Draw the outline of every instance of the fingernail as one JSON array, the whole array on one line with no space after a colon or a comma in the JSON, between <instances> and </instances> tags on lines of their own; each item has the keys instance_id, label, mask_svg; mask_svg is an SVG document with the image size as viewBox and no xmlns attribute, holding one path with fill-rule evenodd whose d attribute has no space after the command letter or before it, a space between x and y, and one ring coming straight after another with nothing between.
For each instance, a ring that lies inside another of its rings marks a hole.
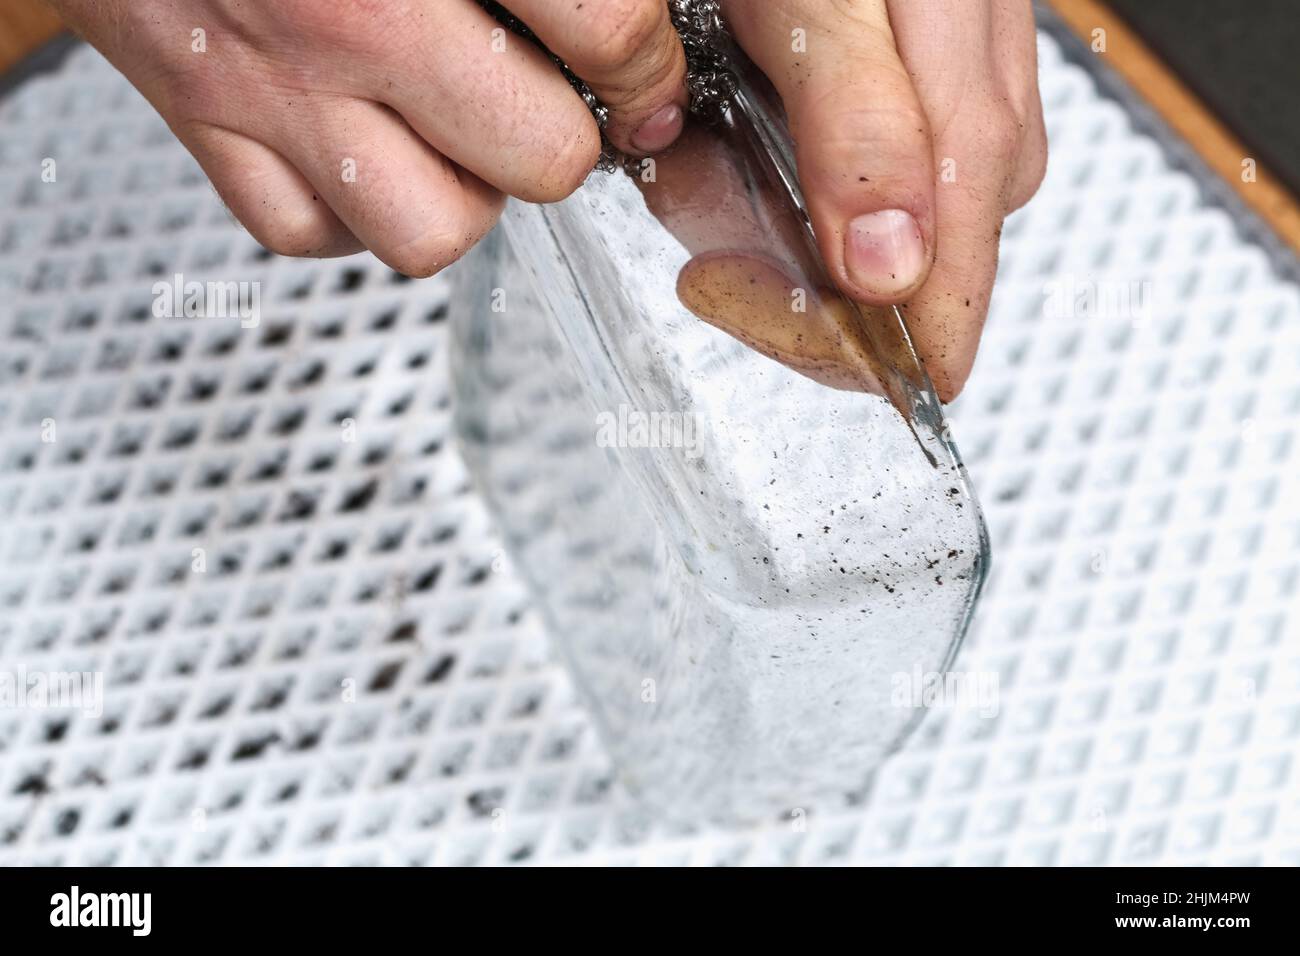
<instances>
[{"instance_id":1,"label":"fingernail","mask_svg":"<svg viewBox=\"0 0 1300 956\"><path fill-rule=\"evenodd\" d=\"M918 280L924 266L924 243L916 220L906 210L890 209L860 216L851 221L846 239L846 264L849 277L865 290L883 296L892 296L911 288Z\"/></svg>"},{"instance_id":2,"label":"fingernail","mask_svg":"<svg viewBox=\"0 0 1300 956\"><path fill-rule=\"evenodd\" d=\"M684 119L682 109L677 104L669 104L658 111L633 134L632 143L635 148L647 153L659 152L673 143L682 132Z\"/></svg>"}]
</instances>

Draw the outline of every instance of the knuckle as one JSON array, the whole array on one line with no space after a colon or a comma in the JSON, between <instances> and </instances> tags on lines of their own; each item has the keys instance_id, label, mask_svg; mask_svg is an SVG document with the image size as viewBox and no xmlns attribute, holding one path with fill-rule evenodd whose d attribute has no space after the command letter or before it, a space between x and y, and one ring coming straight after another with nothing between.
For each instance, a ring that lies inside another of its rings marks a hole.
<instances>
[{"instance_id":1,"label":"knuckle","mask_svg":"<svg viewBox=\"0 0 1300 956\"><path fill-rule=\"evenodd\" d=\"M909 106L900 108L858 109L837 115L831 123L814 114L807 125L809 129L820 132L820 139L814 137L816 148L807 152L817 157L823 173L836 174L857 182L860 174L875 179L872 173L887 177L892 171L907 175L923 162L928 165L931 149L926 118L918 109Z\"/></svg>"},{"instance_id":2,"label":"knuckle","mask_svg":"<svg viewBox=\"0 0 1300 956\"><path fill-rule=\"evenodd\" d=\"M1038 191L1046 176L1048 160L1048 148L1045 131L1038 126L1027 139L1021 154L1010 200L1012 209L1018 208L1028 202Z\"/></svg>"},{"instance_id":3,"label":"knuckle","mask_svg":"<svg viewBox=\"0 0 1300 956\"><path fill-rule=\"evenodd\" d=\"M174 125L182 125L209 122L230 124L237 111L231 102L242 101L248 88L245 74L241 76L240 69L248 62L248 51L236 44L232 44L232 49L224 61L208 55L170 52L161 54L156 61L141 65L139 73L132 76L133 82L148 93L158 112ZM239 90L239 95L232 95L232 88Z\"/></svg>"},{"instance_id":4,"label":"knuckle","mask_svg":"<svg viewBox=\"0 0 1300 956\"><path fill-rule=\"evenodd\" d=\"M539 168L539 174L529 190L533 194L520 196L525 200L539 202L557 202L569 196L585 182L600 156L600 144L597 136L579 136L569 138L555 149L547 152Z\"/></svg>"},{"instance_id":5,"label":"knuckle","mask_svg":"<svg viewBox=\"0 0 1300 956\"><path fill-rule=\"evenodd\" d=\"M404 275L414 278L429 278L459 260L468 250L473 243L466 230L453 223L445 223L434 227L419 237L381 256L388 265Z\"/></svg>"},{"instance_id":6,"label":"knuckle","mask_svg":"<svg viewBox=\"0 0 1300 956\"><path fill-rule=\"evenodd\" d=\"M1002 100L994 100L979 111L981 118L979 136L977 140L981 152L987 157L1002 163L1010 163L1019 156L1024 141L1026 128L1018 113Z\"/></svg>"},{"instance_id":7,"label":"knuckle","mask_svg":"<svg viewBox=\"0 0 1300 956\"><path fill-rule=\"evenodd\" d=\"M313 209L280 210L269 216L244 216L239 219L251 235L263 246L278 255L295 258L313 256L328 247L336 237L335 230L326 218Z\"/></svg>"},{"instance_id":8,"label":"knuckle","mask_svg":"<svg viewBox=\"0 0 1300 956\"><path fill-rule=\"evenodd\" d=\"M579 56L583 67L603 73L619 70L629 64L639 53L648 48L660 33L667 35L667 6L656 0L614 0L601 7L595 15L595 22L577 28L592 39L580 45Z\"/></svg>"},{"instance_id":9,"label":"knuckle","mask_svg":"<svg viewBox=\"0 0 1300 956\"><path fill-rule=\"evenodd\" d=\"M957 182L981 193L996 191L1005 202L1018 193L1023 167L1044 160L1045 148L1036 148L1036 139L1040 134L1033 123L1027 120L1005 99L991 93L973 97L944 129L937 145L936 155L956 158L959 170Z\"/></svg>"},{"instance_id":10,"label":"knuckle","mask_svg":"<svg viewBox=\"0 0 1300 956\"><path fill-rule=\"evenodd\" d=\"M503 107L493 117L492 136L496 149L493 161L496 172L495 182L517 198L532 202L552 202L566 197L584 181L599 157L600 137L595 121L579 99L568 95L558 102L540 101L531 91L506 83L502 88Z\"/></svg>"},{"instance_id":11,"label":"knuckle","mask_svg":"<svg viewBox=\"0 0 1300 956\"><path fill-rule=\"evenodd\" d=\"M865 3L860 0L830 0L827 4L832 23L839 25L852 25L871 30L887 30L889 23L884 3Z\"/></svg>"},{"instance_id":12,"label":"knuckle","mask_svg":"<svg viewBox=\"0 0 1300 956\"><path fill-rule=\"evenodd\" d=\"M281 26L310 41L334 49L364 50L405 35L418 12L408 0L280 0L270 6L267 16L275 19Z\"/></svg>"}]
</instances>

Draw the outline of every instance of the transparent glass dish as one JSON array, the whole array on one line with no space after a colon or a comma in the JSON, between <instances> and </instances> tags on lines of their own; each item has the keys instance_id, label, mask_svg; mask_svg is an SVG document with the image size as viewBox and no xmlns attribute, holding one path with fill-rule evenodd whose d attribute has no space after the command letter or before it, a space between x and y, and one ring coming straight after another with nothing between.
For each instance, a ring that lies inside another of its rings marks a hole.
<instances>
[{"instance_id":1,"label":"transparent glass dish","mask_svg":"<svg viewBox=\"0 0 1300 956\"><path fill-rule=\"evenodd\" d=\"M923 714L913 700L899 701L899 681L947 670L967 627L988 567L987 532L975 497L898 311L862 309L836 293L821 264L793 168L789 136L769 91L749 72L725 121L711 126L693 123L675 148L638 170L595 175L570 199L548 207L511 203L500 227L456 268L451 365L456 393L456 428L466 460L544 614L556 650L566 662L625 786L659 814L681 822L741 822L772 817L856 792Z\"/></svg>"}]
</instances>

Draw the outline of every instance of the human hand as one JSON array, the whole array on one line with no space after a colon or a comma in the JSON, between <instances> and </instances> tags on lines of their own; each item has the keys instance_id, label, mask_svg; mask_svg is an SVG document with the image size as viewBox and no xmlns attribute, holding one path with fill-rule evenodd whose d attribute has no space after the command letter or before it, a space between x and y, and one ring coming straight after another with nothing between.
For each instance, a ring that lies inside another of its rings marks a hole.
<instances>
[{"instance_id":1,"label":"human hand","mask_svg":"<svg viewBox=\"0 0 1300 956\"><path fill-rule=\"evenodd\" d=\"M775 85L789 114L801 181L827 269L847 296L871 305L899 304L908 318L910 332L942 399L955 398L970 373L992 290L1003 219L1035 194L1045 171L1046 140L1036 75L1036 41L1030 0L722 0L729 26L740 44Z\"/></svg>"},{"instance_id":2,"label":"human hand","mask_svg":"<svg viewBox=\"0 0 1300 956\"><path fill-rule=\"evenodd\" d=\"M586 107L540 50L501 29L473 0L284 0L263 6L228 0L52 0L65 16L141 89L199 161L236 217L268 248L287 255L343 255L365 247L408 276L432 275L467 251L495 223L505 192L532 201L557 201L582 183L600 151L599 133ZM969 375L992 288L1002 219L1033 196L1045 170L1046 144L1036 82L1035 39L1029 0L723 0L730 28L783 97L798 146L799 171L827 268L845 293L869 305L900 304L941 398L952 399ZM570 6L547 0L508 0L508 5L611 106L610 139L635 156L667 147L681 131L684 60L663 0L590 0Z\"/></svg>"},{"instance_id":3,"label":"human hand","mask_svg":"<svg viewBox=\"0 0 1300 956\"><path fill-rule=\"evenodd\" d=\"M141 90L199 162L232 212L266 248L291 256L340 256L368 248L389 266L411 276L429 276L461 256L491 228L502 206L504 193L540 202L562 199L584 181L600 154L600 135L591 113L555 65L532 43L506 31L472 0L54 0L55 8ZM613 144L636 156L665 147L679 134L686 100L684 55L663 0L507 0L507 6L583 79L611 111L607 132Z\"/></svg>"}]
</instances>

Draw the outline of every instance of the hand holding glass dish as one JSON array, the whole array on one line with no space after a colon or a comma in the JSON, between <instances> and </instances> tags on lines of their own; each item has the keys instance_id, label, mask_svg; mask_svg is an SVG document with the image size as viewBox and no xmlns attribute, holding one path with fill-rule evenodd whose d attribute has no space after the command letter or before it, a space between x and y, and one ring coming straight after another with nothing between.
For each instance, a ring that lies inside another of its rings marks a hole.
<instances>
[{"instance_id":1,"label":"hand holding glass dish","mask_svg":"<svg viewBox=\"0 0 1300 956\"><path fill-rule=\"evenodd\" d=\"M943 425L942 410L894 309L866 310L837 293L820 263L780 115L747 72L732 108L718 125L690 123L677 145L653 161L594 178L572 198L554 206L510 205L502 229L473 254L460 273L453 318L458 431L472 472L495 514L626 785L661 814L680 820L750 821L838 799L864 786L870 773L922 715L914 700L899 700L899 680L946 669L963 635L987 568L987 542L977 503ZM600 442L601 422L630 412L647 421L691 422L697 441L674 441L671 433Z\"/></svg>"}]
</instances>

